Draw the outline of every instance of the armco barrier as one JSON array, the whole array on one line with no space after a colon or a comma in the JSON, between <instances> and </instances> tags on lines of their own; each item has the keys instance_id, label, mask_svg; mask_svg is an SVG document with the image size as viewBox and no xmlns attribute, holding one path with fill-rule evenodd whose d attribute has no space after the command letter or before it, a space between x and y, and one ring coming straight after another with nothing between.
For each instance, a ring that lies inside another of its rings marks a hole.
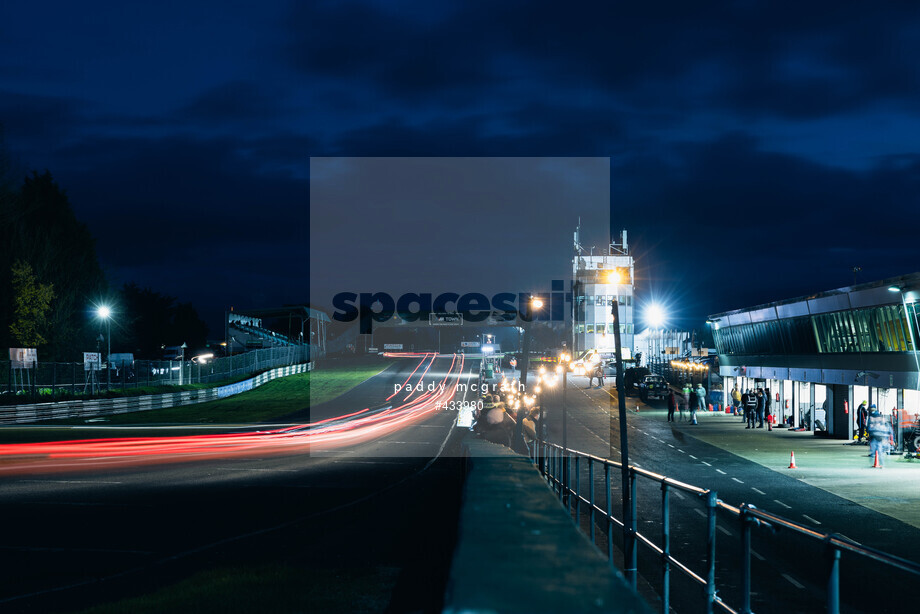
<instances>
[{"instance_id":1,"label":"armco barrier","mask_svg":"<svg viewBox=\"0 0 920 614\"><path fill-rule=\"evenodd\" d=\"M93 417L159 409L195 404L220 399L250 390L274 379L313 370L313 362L275 368L243 381L219 387L162 394L81 401L70 401L22 405L0 406L0 424L22 424L48 420L79 417Z\"/></svg>"}]
</instances>

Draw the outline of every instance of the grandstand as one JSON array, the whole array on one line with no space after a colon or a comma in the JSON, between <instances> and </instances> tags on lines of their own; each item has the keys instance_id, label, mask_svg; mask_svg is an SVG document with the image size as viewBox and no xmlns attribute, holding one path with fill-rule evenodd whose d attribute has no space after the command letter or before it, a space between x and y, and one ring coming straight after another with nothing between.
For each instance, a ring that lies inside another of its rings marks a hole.
<instances>
[{"instance_id":1,"label":"grandstand","mask_svg":"<svg viewBox=\"0 0 920 614\"><path fill-rule=\"evenodd\" d=\"M326 313L304 305L292 305L279 308L255 309L226 312L226 336L228 351L232 353L252 349L309 344L311 359L324 356L326 352L326 330L330 319Z\"/></svg>"}]
</instances>

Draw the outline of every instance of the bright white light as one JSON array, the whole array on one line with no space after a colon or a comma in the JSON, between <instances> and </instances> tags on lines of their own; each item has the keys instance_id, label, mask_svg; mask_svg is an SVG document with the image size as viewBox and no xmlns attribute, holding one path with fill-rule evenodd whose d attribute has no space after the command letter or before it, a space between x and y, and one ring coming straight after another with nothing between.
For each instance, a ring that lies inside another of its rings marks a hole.
<instances>
[{"instance_id":1,"label":"bright white light","mask_svg":"<svg viewBox=\"0 0 920 614\"><path fill-rule=\"evenodd\" d=\"M102 305L97 308L97 314L99 318L105 319L109 318L111 314L111 310L108 306Z\"/></svg>"},{"instance_id":2,"label":"bright white light","mask_svg":"<svg viewBox=\"0 0 920 614\"><path fill-rule=\"evenodd\" d=\"M659 328L664 324L666 317L663 308L657 304L652 304L646 309L645 318L648 325L654 328Z\"/></svg>"},{"instance_id":3,"label":"bright white light","mask_svg":"<svg viewBox=\"0 0 920 614\"><path fill-rule=\"evenodd\" d=\"M542 300L538 298L534 298L531 302L533 308L537 309L541 309L543 306L543 302Z\"/></svg>"}]
</instances>

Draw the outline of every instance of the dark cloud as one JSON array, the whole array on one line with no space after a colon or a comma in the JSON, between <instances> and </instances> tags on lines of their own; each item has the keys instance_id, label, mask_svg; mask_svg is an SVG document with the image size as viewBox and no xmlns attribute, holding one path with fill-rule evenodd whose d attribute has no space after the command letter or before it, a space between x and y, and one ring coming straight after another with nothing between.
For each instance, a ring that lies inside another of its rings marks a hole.
<instances>
[{"instance_id":1,"label":"dark cloud","mask_svg":"<svg viewBox=\"0 0 920 614\"><path fill-rule=\"evenodd\" d=\"M5 137L25 147L37 147L51 139L59 140L71 135L76 126L82 121L82 116L88 104L84 101L66 96L48 96L25 94L0 90L0 126L4 127Z\"/></svg>"},{"instance_id":2,"label":"dark cloud","mask_svg":"<svg viewBox=\"0 0 920 614\"><path fill-rule=\"evenodd\" d=\"M920 69L915 61L920 17L907 2L857 12L844 3L811 3L783 9L764 2L678 3L596 3L566 7L548 1L503 3L465 2L458 10L429 20L407 19L405 14L376 3L299 3L288 22L292 40L285 48L287 60L309 77L322 76L348 83L356 96L395 100L410 107L434 100L448 108L483 103L494 109L502 99L518 104L535 97L544 100L555 91L565 92L565 98L576 101L580 93L598 103L602 95L638 108L676 109L716 109L745 116L762 114L797 119L856 110L884 101L911 105L920 91Z\"/></svg>"},{"instance_id":3,"label":"dark cloud","mask_svg":"<svg viewBox=\"0 0 920 614\"><path fill-rule=\"evenodd\" d=\"M176 113L178 117L191 122L215 123L238 122L251 122L255 120L278 119L289 113L284 110L278 93L270 93L257 84L249 81L233 81L211 88Z\"/></svg>"},{"instance_id":4,"label":"dark cloud","mask_svg":"<svg viewBox=\"0 0 920 614\"><path fill-rule=\"evenodd\" d=\"M913 3L780 3L756 1L559 4L550 0L454 3L350 0L274 5L255 11L247 4L201 3L142 9L120 2L61 10L44 21L40 35L23 35L2 25L0 117L9 147L30 166L51 169L98 237L103 258L118 277L158 284L177 296L211 301L215 292L248 302L288 300L301 284L310 156L606 156L611 157L611 225L629 229L647 292L670 290L693 318L743 304L843 285L851 280L850 266L861 265L868 280L911 270L919 259L910 223L872 222L878 219L918 220L920 69L920 17ZM40 10L28 3L0 8L0 25L34 21ZM558 229L567 242L572 228ZM571 204L572 227L579 211Z\"/></svg>"},{"instance_id":5,"label":"dark cloud","mask_svg":"<svg viewBox=\"0 0 920 614\"><path fill-rule=\"evenodd\" d=\"M267 156L262 156L258 165L251 164L241 142L228 139L202 140L183 138L169 138L156 141L141 139L108 139L88 140L58 153L60 157L80 159L83 165L79 170L58 173L58 178L67 188L78 214L89 219L91 228L100 240L99 255L105 261L126 264L195 262L200 253L214 245L232 245L243 251L270 253L273 247L290 243L298 246L306 235L308 187L304 180L277 173L267 175L259 172L259 165L267 163Z\"/></svg>"}]
</instances>

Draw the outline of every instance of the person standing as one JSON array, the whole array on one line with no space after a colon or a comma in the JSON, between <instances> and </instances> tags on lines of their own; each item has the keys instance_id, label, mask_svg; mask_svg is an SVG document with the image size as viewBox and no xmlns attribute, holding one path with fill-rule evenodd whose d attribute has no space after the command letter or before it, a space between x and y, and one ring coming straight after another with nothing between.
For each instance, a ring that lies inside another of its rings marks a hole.
<instances>
[{"instance_id":1,"label":"person standing","mask_svg":"<svg viewBox=\"0 0 920 614\"><path fill-rule=\"evenodd\" d=\"M690 424L694 425L698 424L697 419L697 411L703 410L705 407L705 395L701 386L690 392Z\"/></svg>"},{"instance_id":2,"label":"person standing","mask_svg":"<svg viewBox=\"0 0 920 614\"><path fill-rule=\"evenodd\" d=\"M857 438L860 443L866 439L866 427L869 413L867 407L867 401L863 400L860 404L857 410Z\"/></svg>"},{"instance_id":3,"label":"person standing","mask_svg":"<svg viewBox=\"0 0 920 614\"><path fill-rule=\"evenodd\" d=\"M738 387L734 387L731 393L731 396L733 408L732 411L733 415L737 415L740 413L741 401L741 395L737 388Z\"/></svg>"},{"instance_id":4,"label":"person standing","mask_svg":"<svg viewBox=\"0 0 920 614\"><path fill-rule=\"evenodd\" d=\"M699 383L697 387L698 402L699 402L701 412L702 411L706 411L708 407L707 398L707 393L705 388L702 383Z\"/></svg>"},{"instance_id":5,"label":"person standing","mask_svg":"<svg viewBox=\"0 0 920 614\"><path fill-rule=\"evenodd\" d=\"M892 430L890 422L883 416L882 416L874 403L869 408L870 412L867 427L870 449L869 456L874 459L877 454L880 467L884 467L885 461L892 435Z\"/></svg>"},{"instance_id":6,"label":"person standing","mask_svg":"<svg viewBox=\"0 0 920 614\"><path fill-rule=\"evenodd\" d=\"M772 401L770 389L766 387L765 392L765 409L766 419L768 426L768 431L772 431L772 425L774 422L774 418L772 414Z\"/></svg>"},{"instance_id":7,"label":"person standing","mask_svg":"<svg viewBox=\"0 0 920 614\"><path fill-rule=\"evenodd\" d=\"M745 403L745 415L747 424L746 428L755 428L755 424L757 403L757 398L753 390L747 390L747 399Z\"/></svg>"},{"instance_id":8,"label":"person standing","mask_svg":"<svg viewBox=\"0 0 920 614\"><path fill-rule=\"evenodd\" d=\"M679 400L679 406L680 420L684 422L684 411L685 409L689 410L690 395L690 391L689 387L685 385L682 390L681 396Z\"/></svg>"},{"instance_id":9,"label":"person standing","mask_svg":"<svg viewBox=\"0 0 920 614\"><path fill-rule=\"evenodd\" d=\"M689 397L688 406L690 414L690 424L696 424L696 414L698 403L698 396L696 390L691 388L689 393Z\"/></svg>"},{"instance_id":10,"label":"person standing","mask_svg":"<svg viewBox=\"0 0 920 614\"><path fill-rule=\"evenodd\" d=\"M758 388L756 394L756 404L755 409L758 422L757 428L763 428L764 419L765 415L765 400L764 396L763 389Z\"/></svg>"},{"instance_id":11,"label":"person standing","mask_svg":"<svg viewBox=\"0 0 920 614\"><path fill-rule=\"evenodd\" d=\"M668 407L667 422L673 422L675 421L674 417L678 402L675 393L673 389L670 389L668 397Z\"/></svg>"},{"instance_id":12,"label":"person standing","mask_svg":"<svg viewBox=\"0 0 920 614\"><path fill-rule=\"evenodd\" d=\"M598 387L603 388L604 384L604 371L603 367L600 363L595 370L594 375L598 381Z\"/></svg>"}]
</instances>

